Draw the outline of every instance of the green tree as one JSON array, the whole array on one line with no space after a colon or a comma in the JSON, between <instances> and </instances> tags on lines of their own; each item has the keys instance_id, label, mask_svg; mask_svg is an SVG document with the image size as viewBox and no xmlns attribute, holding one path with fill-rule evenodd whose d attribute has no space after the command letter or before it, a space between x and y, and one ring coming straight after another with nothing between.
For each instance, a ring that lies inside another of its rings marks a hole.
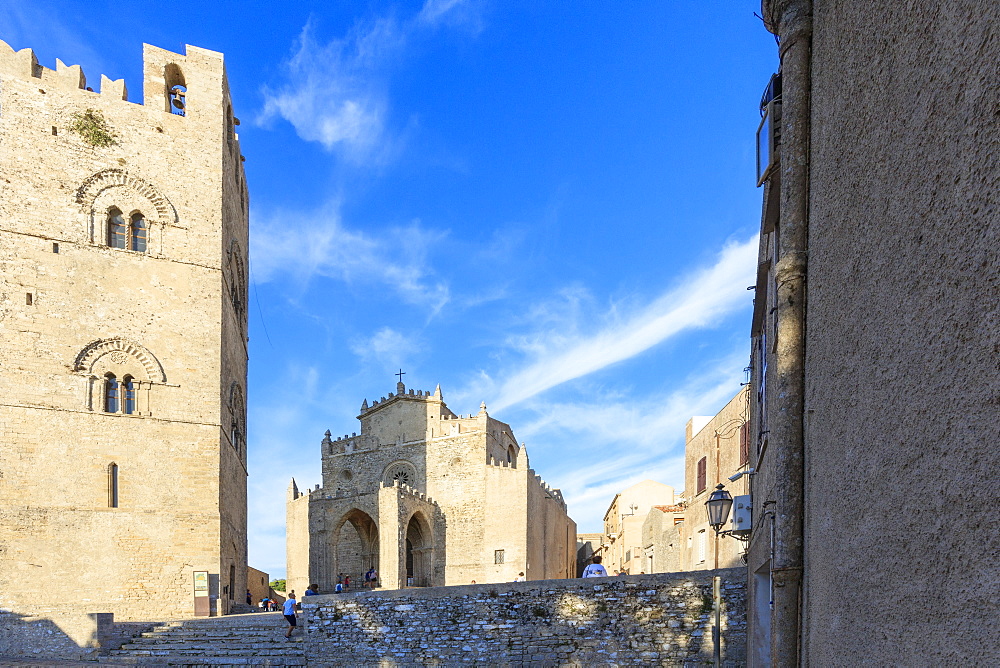
<instances>
[{"instance_id":1,"label":"green tree","mask_svg":"<svg viewBox=\"0 0 1000 668\"><path fill-rule=\"evenodd\" d=\"M273 589L278 592L286 592L286 579L276 579L269 582L269 586Z\"/></svg>"}]
</instances>

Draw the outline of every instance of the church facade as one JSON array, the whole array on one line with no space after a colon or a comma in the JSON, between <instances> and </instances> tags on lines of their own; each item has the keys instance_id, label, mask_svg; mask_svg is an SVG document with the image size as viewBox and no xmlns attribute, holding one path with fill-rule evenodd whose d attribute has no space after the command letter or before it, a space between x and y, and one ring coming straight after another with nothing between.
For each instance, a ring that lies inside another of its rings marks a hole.
<instances>
[{"instance_id":1,"label":"church facade","mask_svg":"<svg viewBox=\"0 0 1000 668\"><path fill-rule=\"evenodd\" d=\"M35 617L114 612L116 621L225 613L244 600L247 570L245 405L247 368L247 191L222 54L188 45L184 55L145 45L142 102L129 102L124 82L101 77L99 92L92 90L79 66L42 67L30 49L16 51L0 41L0 444L0 606L6 614Z\"/></svg>"},{"instance_id":2,"label":"church facade","mask_svg":"<svg viewBox=\"0 0 1000 668\"><path fill-rule=\"evenodd\" d=\"M365 399L359 415L360 432L333 439L328 431L321 444L323 484L301 492L293 479L287 497L287 587L300 592L313 582L324 592L332 591L341 573L360 586L368 569L376 568L381 588L393 589L408 586L434 586L513 581L522 571L527 579L574 578L576 529L559 490L550 487L529 467L526 449L517 443L510 426L488 415L484 403L477 414L457 415L446 406L439 386L434 392L407 390L401 381L395 392L369 405Z\"/></svg>"}]
</instances>

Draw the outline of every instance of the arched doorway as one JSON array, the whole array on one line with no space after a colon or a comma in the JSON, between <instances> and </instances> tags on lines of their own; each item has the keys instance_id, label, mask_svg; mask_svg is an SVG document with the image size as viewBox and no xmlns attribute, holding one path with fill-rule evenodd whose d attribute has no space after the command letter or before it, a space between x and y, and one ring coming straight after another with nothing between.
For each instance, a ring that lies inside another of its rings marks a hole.
<instances>
[{"instance_id":1,"label":"arched doorway","mask_svg":"<svg viewBox=\"0 0 1000 668\"><path fill-rule=\"evenodd\" d=\"M333 538L333 559L325 588L327 592L332 591L340 576L350 576L351 588L361 588L364 581L364 574L371 568L378 570L379 550L378 528L370 516L362 510L354 509L347 513L341 520Z\"/></svg>"},{"instance_id":2,"label":"arched doorway","mask_svg":"<svg viewBox=\"0 0 1000 668\"><path fill-rule=\"evenodd\" d=\"M405 547L406 583L409 586L425 587L432 586L433 572L433 546L430 527L425 518L417 512L409 520L406 531Z\"/></svg>"}]
</instances>

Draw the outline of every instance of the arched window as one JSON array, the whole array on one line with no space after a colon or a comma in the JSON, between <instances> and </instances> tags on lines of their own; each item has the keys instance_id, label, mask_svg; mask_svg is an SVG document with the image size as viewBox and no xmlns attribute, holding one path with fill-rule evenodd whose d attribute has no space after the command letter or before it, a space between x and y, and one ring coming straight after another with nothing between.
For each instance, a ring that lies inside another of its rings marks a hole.
<instances>
[{"instance_id":1,"label":"arched window","mask_svg":"<svg viewBox=\"0 0 1000 668\"><path fill-rule=\"evenodd\" d=\"M115 462L108 465L108 507L113 508L117 508L119 505L118 492L118 466Z\"/></svg>"},{"instance_id":2,"label":"arched window","mask_svg":"<svg viewBox=\"0 0 1000 668\"><path fill-rule=\"evenodd\" d=\"M187 103L186 96L187 89L185 80L182 71L178 65L173 63L166 65L164 71L164 77L166 86L168 110L173 114L181 116L185 116Z\"/></svg>"},{"instance_id":3,"label":"arched window","mask_svg":"<svg viewBox=\"0 0 1000 668\"><path fill-rule=\"evenodd\" d=\"M513 445L508 447L507 454L507 461L511 468L516 468L516 452Z\"/></svg>"},{"instance_id":4,"label":"arched window","mask_svg":"<svg viewBox=\"0 0 1000 668\"><path fill-rule=\"evenodd\" d=\"M108 213L107 228L107 243L108 247L125 249L127 247L126 243L126 239L128 232L126 223L121 211L116 208L111 208Z\"/></svg>"},{"instance_id":5,"label":"arched window","mask_svg":"<svg viewBox=\"0 0 1000 668\"><path fill-rule=\"evenodd\" d=\"M119 384L114 374L109 373L105 375L104 388L104 397L105 395L104 408L105 412L112 413L117 413L119 409Z\"/></svg>"},{"instance_id":6,"label":"arched window","mask_svg":"<svg viewBox=\"0 0 1000 668\"><path fill-rule=\"evenodd\" d=\"M122 386L124 395L123 408L123 412L130 415L135 413L136 409L136 399L135 384L133 378L130 376L125 376L122 382Z\"/></svg>"},{"instance_id":7,"label":"arched window","mask_svg":"<svg viewBox=\"0 0 1000 668\"><path fill-rule=\"evenodd\" d=\"M234 241L231 247L230 258L230 271L229 282L231 303L238 319L243 323L245 315L247 300L246 273L241 251Z\"/></svg>"},{"instance_id":8,"label":"arched window","mask_svg":"<svg viewBox=\"0 0 1000 668\"><path fill-rule=\"evenodd\" d=\"M142 252L146 252L147 246L147 224L142 214L136 211L131 217L131 223L129 231L130 242L129 246L132 251Z\"/></svg>"},{"instance_id":9,"label":"arched window","mask_svg":"<svg viewBox=\"0 0 1000 668\"><path fill-rule=\"evenodd\" d=\"M245 408L241 386L234 382L231 388L230 408L232 416L231 427L231 443L238 453L243 453L245 444L245 432L244 428L245 420Z\"/></svg>"}]
</instances>

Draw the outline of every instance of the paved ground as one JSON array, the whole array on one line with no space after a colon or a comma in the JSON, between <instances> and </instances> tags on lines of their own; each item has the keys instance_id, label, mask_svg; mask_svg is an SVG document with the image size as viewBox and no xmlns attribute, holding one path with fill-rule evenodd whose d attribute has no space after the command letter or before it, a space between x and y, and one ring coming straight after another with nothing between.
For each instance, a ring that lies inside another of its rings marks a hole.
<instances>
[{"instance_id":1,"label":"paved ground","mask_svg":"<svg viewBox=\"0 0 1000 668\"><path fill-rule=\"evenodd\" d=\"M96 662L86 662L66 660L47 659L43 660L24 658L18 658L4 657L0 656L0 668L14 667L21 668L45 668L51 666L79 668L93 668L98 665ZM123 664L106 664L99 664L104 666L113 665L125 665Z\"/></svg>"}]
</instances>

